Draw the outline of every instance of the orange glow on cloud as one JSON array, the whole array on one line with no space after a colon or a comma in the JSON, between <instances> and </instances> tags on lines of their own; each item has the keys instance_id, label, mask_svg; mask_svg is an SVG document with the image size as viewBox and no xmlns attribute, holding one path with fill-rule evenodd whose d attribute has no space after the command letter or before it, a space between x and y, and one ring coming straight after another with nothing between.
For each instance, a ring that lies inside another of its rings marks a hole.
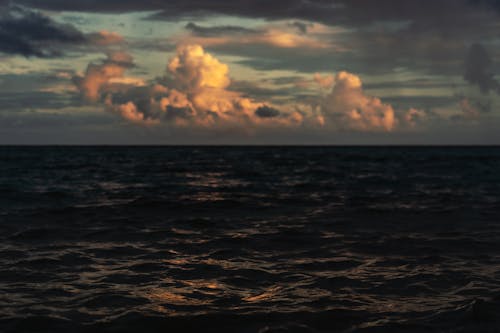
<instances>
[{"instance_id":1,"label":"orange glow on cloud","mask_svg":"<svg viewBox=\"0 0 500 333\"><path fill-rule=\"evenodd\" d=\"M314 76L314 80L320 87L325 88L331 88L333 85L335 81L335 79L333 75L327 75L323 76L319 73L315 73Z\"/></svg>"},{"instance_id":2,"label":"orange glow on cloud","mask_svg":"<svg viewBox=\"0 0 500 333\"><path fill-rule=\"evenodd\" d=\"M83 77L75 77L75 81L77 86L80 90L85 98L93 102L97 102L100 98L102 89L113 80L122 79L126 70L132 65L132 57L124 52L115 52L108 54L107 59L101 64L89 64Z\"/></svg>"},{"instance_id":3,"label":"orange glow on cloud","mask_svg":"<svg viewBox=\"0 0 500 333\"><path fill-rule=\"evenodd\" d=\"M182 85L189 90L196 90L202 88L226 88L230 82L228 75L229 69L227 65L221 63L211 55L205 52L200 45L182 45L177 48L177 55L169 62L168 67L169 72L173 74L178 83Z\"/></svg>"},{"instance_id":4,"label":"orange glow on cloud","mask_svg":"<svg viewBox=\"0 0 500 333\"><path fill-rule=\"evenodd\" d=\"M111 53L101 64L89 64L85 74L74 79L77 86L83 96L93 102L102 101L108 111L116 114L133 123L147 125L158 125L164 123L177 127L226 128L239 128L246 132L253 132L253 128L293 128L304 127L331 130L346 128L362 131L392 131L401 122L413 126L426 117L423 111L412 109L399 116L390 104L383 103L379 98L367 95L363 90L362 80L359 76L343 71L334 76L315 74L310 82L314 81L322 88L332 90L325 96L318 96L316 106L304 104L290 105L281 105L278 109L262 101L256 101L236 91L229 90L230 80L228 66L207 52L200 45L182 44L177 47L176 55L167 63L167 81L161 81L148 85L144 80L125 76L125 71L133 66L133 59L129 54L122 52Z\"/></svg>"},{"instance_id":5,"label":"orange glow on cloud","mask_svg":"<svg viewBox=\"0 0 500 333\"><path fill-rule=\"evenodd\" d=\"M124 42L124 38L120 34L104 30L96 33L91 34L90 36L91 42L92 40L94 44L104 46L102 45L107 45L118 44Z\"/></svg>"},{"instance_id":6,"label":"orange glow on cloud","mask_svg":"<svg viewBox=\"0 0 500 333\"><path fill-rule=\"evenodd\" d=\"M362 86L362 82L359 76L344 71L339 73L334 77L335 84L330 94L326 96L322 104L321 109L326 118L331 117L335 115L339 116L344 125L350 128L360 130L381 130L390 131L396 126L397 121L393 107L391 105L383 103L379 98L370 96L364 93Z\"/></svg>"},{"instance_id":7,"label":"orange glow on cloud","mask_svg":"<svg viewBox=\"0 0 500 333\"><path fill-rule=\"evenodd\" d=\"M183 34L172 39L180 43L187 43L205 46L217 46L231 44L251 45L251 44L271 46L281 48L297 48L324 49L332 46L330 42L317 38L325 32L321 30L321 34L298 34L293 30L278 26L265 27L262 31L251 32L243 35L227 36L196 36Z\"/></svg>"}]
</instances>

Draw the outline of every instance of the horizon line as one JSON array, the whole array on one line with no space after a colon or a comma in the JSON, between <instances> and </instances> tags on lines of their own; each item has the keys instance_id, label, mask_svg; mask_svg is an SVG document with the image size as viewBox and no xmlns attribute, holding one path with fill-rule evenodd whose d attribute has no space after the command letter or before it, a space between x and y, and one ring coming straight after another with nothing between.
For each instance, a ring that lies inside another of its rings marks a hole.
<instances>
[{"instance_id":1,"label":"horizon line","mask_svg":"<svg viewBox=\"0 0 500 333\"><path fill-rule=\"evenodd\" d=\"M265 147L333 147L345 148L354 147L374 147L372 148L383 147L430 147L428 148L437 147L463 148L486 147L500 147L500 144L0 144L0 147L80 147L160 147Z\"/></svg>"}]
</instances>

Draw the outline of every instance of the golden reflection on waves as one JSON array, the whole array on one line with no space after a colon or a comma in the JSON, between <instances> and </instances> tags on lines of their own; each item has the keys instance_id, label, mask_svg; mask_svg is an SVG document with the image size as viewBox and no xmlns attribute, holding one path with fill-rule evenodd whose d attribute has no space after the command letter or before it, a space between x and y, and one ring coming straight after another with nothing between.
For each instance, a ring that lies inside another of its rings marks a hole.
<instances>
[{"instance_id":1,"label":"golden reflection on waves","mask_svg":"<svg viewBox=\"0 0 500 333\"><path fill-rule=\"evenodd\" d=\"M250 303L255 303L274 299L277 295L282 289L281 287L277 286L273 286L264 291L264 292L257 295L244 297L243 300Z\"/></svg>"},{"instance_id":2,"label":"golden reflection on waves","mask_svg":"<svg viewBox=\"0 0 500 333\"><path fill-rule=\"evenodd\" d=\"M224 188L245 185L246 183L240 180L232 179L226 173L220 172L205 172L201 173L189 173L185 174L188 180L185 184L190 187L201 189L195 193L182 198L185 199L205 202L218 201L222 201L227 199L223 190Z\"/></svg>"},{"instance_id":3,"label":"golden reflection on waves","mask_svg":"<svg viewBox=\"0 0 500 333\"><path fill-rule=\"evenodd\" d=\"M175 286L159 287L149 290L145 296L153 303L156 304L156 309L165 312L175 313L176 311L170 307L175 306L205 306L211 304L218 297L225 287L217 281L211 280L186 280L182 281L170 281L170 283L175 283Z\"/></svg>"},{"instance_id":4,"label":"golden reflection on waves","mask_svg":"<svg viewBox=\"0 0 500 333\"><path fill-rule=\"evenodd\" d=\"M183 281L184 284L193 288L197 289L201 288L205 289L209 289L213 290L222 288L222 285L216 281L215 281L195 280L197 281Z\"/></svg>"}]
</instances>

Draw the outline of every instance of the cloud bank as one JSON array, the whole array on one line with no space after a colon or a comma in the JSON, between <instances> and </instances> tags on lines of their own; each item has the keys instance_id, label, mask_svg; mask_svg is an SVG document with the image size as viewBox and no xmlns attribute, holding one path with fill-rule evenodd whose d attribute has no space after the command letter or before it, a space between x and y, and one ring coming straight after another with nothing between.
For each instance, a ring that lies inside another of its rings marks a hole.
<instances>
[{"instance_id":1,"label":"cloud bank","mask_svg":"<svg viewBox=\"0 0 500 333\"><path fill-rule=\"evenodd\" d=\"M134 65L131 56L122 52L108 54L107 58L100 64L90 63L84 75L75 77L74 81L82 96L89 101L104 103L108 111L119 114L124 118L132 122L148 125L166 123L176 126L197 126L206 127L229 126L243 126L247 124L266 123L270 117L262 117L262 110L266 110L266 105L245 97L241 93L229 90L230 80L228 66L205 51L200 45L179 45L176 55L168 62L166 74L162 79L151 80L148 84L140 80L125 76L125 72ZM283 124L293 121L290 114L278 117L273 117L272 122Z\"/></svg>"},{"instance_id":2,"label":"cloud bank","mask_svg":"<svg viewBox=\"0 0 500 333\"><path fill-rule=\"evenodd\" d=\"M74 81L82 96L89 101L103 103L108 111L120 115L130 122L146 125L157 125L164 124L177 127L199 127L217 129L239 128L250 133L259 128L297 128L304 127L323 131L348 129L358 131L393 131L398 125L411 126L416 125L417 119L425 118L425 112L414 109L396 112L390 104L384 103L379 98L370 96L363 91L361 78L354 74L343 71L333 75L322 76L318 74L311 79L324 89L331 89L325 96L319 95L310 103L274 106L266 101L256 101L240 92L229 89L230 84L229 67L207 52L199 45L183 44L178 46L176 53L168 62L165 76L147 83L141 80L126 76L126 71L134 66L132 57L126 53L120 52L108 54L107 58L99 64L90 63L84 75L75 77Z\"/></svg>"}]
</instances>

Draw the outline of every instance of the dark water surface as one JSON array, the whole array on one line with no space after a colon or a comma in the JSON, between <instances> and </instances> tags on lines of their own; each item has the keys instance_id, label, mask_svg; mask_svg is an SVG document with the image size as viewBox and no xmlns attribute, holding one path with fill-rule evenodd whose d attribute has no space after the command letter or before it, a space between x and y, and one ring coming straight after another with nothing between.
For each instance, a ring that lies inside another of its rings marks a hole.
<instances>
[{"instance_id":1,"label":"dark water surface","mask_svg":"<svg viewBox=\"0 0 500 333\"><path fill-rule=\"evenodd\" d=\"M231 147L2 147L0 151L0 332L401 332L500 332L500 148L436 148Z\"/></svg>"}]
</instances>

